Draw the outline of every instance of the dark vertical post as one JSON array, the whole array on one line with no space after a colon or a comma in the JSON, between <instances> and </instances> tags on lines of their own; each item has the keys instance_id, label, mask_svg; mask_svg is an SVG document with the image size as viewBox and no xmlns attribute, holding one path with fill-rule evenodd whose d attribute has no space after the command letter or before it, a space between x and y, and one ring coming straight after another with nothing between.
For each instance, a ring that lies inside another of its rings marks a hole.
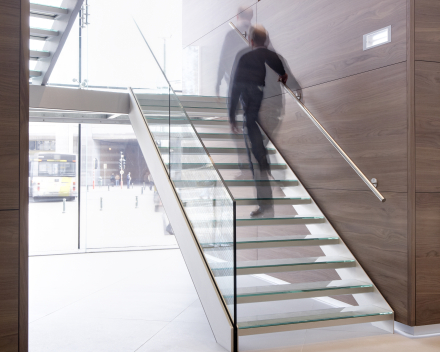
<instances>
[{"instance_id":1,"label":"dark vertical post","mask_svg":"<svg viewBox=\"0 0 440 352\"><path fill-rule=\"evenodd\" d=\"M234 264L233 262L234 288L234 317L233 321L234 325L234 352L238 352L238 332L237 309L237 246L236 223L236 202L237 201L233 200L233 254L233 258Z\"/></svg>"}]
</instances>

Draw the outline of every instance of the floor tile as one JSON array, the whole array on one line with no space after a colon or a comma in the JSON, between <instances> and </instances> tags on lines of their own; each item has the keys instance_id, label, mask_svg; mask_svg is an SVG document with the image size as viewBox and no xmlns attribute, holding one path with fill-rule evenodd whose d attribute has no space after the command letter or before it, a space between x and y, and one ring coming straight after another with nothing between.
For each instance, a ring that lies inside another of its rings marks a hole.
<instances>
[{"instance_id":1,"label":"floor tile","mask_svg":"<svg viewBox=\"0 0 440 352\"><path fill-rule=\"evenodd\" d=\"M186 322L180 322L176 321L169 324L146 343L136 352L225 352L224 348L217 344L213 335L210 327L208 323Z\"/></svg>"}]
</instances>

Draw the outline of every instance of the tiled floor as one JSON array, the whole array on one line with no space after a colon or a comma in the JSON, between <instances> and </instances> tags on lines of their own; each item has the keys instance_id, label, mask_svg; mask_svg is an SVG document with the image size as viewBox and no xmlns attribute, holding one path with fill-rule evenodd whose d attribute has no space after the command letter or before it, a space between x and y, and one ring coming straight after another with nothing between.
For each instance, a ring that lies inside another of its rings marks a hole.
<instances>
[{"instance_id":1,"label":"tiled floor","mask_svg":"<svg viewBox=\"0 0 440 352\"><path fill-rule=\"evenodd\" d=\"M156 251L104 253L35 257L30 257L30 352L37 352L90 352L136 352L221 352L226 351L216 343L179 250ZM423 352L440 351L440 337L420 339L409 339L399 335L385 334L370 324L359 326L347 326L241 338L240 351L307 352L343 352L347 351L374 352Z\"/></svg>"}]
</instances>

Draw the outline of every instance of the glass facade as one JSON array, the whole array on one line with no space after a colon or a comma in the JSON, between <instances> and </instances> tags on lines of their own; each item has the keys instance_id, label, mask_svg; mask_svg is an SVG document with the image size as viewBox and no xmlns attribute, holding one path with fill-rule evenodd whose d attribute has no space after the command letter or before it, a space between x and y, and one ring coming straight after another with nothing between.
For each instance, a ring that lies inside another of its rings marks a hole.
<instances>
[{"instance_id":1,"label":"glass facade","mask_svg":"<svg viewBox=\"0 0 440 352\"><path fill-rule=\"evenodd\" d=\"M35 122L30 124L29 162L30 222L30 254L57 253L69 253L100 250L108 248L119 249L142 248L175 248L177 244L152 178L131 126L127 125L105 125Z\"/></svg>"}]
</instances>

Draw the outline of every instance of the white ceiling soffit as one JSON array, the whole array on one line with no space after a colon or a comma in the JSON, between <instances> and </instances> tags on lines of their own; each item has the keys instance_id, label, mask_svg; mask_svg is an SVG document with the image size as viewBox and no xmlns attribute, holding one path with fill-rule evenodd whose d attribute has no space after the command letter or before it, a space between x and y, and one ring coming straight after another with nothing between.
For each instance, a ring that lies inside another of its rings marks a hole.
<instances>
[{"instance_id":1,"label":"white ceiling soffit","mask_svg":"<svg viewBox=\"0 0 440 352\"><path fill-rule=\"evenodd\" d=\"M49 109L71 111L93 112L109 114L128 114L130 107L130 99L128 93L89 90L30 85L30 108L39 109Z\"/></svg>"}]
</instances>

